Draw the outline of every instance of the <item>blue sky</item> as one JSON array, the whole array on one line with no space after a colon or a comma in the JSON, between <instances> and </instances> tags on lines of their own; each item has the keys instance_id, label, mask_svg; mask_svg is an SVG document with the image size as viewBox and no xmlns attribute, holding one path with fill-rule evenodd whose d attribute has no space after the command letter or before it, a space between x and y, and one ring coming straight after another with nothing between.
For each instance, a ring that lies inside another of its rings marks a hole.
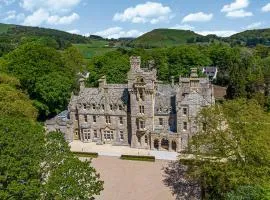
<instances>
[{"instance_id":1,"label":"blue sky","mask_svg":"<svg viewBox=\"0 0 270 200\"><path fill-rule=\"evenodd\" d=\"M95 34L108 38L129 37L136 37L155 28L166 28L185 29L192 30L203 35L210 34L216 34L220 36L227 36L248 29L263 28L270 27L270 0L159 0L155 1L133 0L0 0L0 22L5 23L17 24L53 28L84 35Z\"/></svg>"}]
</instances>

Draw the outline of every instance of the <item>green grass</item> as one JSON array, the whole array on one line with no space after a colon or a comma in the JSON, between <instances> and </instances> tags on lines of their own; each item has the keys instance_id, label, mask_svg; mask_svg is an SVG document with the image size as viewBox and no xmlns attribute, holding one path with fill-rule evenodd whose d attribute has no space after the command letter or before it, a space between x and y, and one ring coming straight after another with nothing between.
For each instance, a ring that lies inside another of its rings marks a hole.
<instances>
[{"instance_id":1,"label":"green grass","mask_svg":"<svg viewBox=\"0 0 270 200\"><path fill-rule=\"evenodd\" d=\"M85 59L90 59L94 56L98 55L102 55L108 52L116 50L116 48L114 47L109 47L109 42L104 40L94 40L90 42L92 43L86 44L72 44L76 47L77 47Z\"/></svg>"},{"instance_id":2,"label":"green grass","mask_svg":"<svg viewBox=\"0 0 270 200\"><path fill-rule=\"evenodd\" d=\"M125 160L141 161L155 162L155 157L153 156L145 156L129 155L121 155L120 159Z\"/></svg>"},{"instance_id":3,"label":"green grass","mask_svg":"<svg viewBox=\"0 0 270 200\"><path fill-rule=\"evenodd\" d=\"M2 33L6 33L7 32L9 28L13 27L15 25L5 24L0 23L0 35Z\"/></svg>"},{"instance_id":4,"label":"green grass","mask_svg":"<svg viewBox=\"0 0 270 200\"><path fill-rule=\"evenodd\" d=\"M98 153L94 152L73 152L76 156L80 157L84 157L97 158L98 157Z\"/></svg>"}]
</instances>

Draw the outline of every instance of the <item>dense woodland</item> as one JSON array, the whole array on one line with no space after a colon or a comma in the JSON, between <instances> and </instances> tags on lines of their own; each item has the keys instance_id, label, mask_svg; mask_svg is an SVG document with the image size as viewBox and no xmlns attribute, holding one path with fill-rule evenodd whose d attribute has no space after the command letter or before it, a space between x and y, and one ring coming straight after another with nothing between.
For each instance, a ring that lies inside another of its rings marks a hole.
<instances>
[{"instance_id":1,"label":"dense woodland","mask_svg":"<svg viewBox=\"0 0 270 200\"><path fill-rule=\"evenodd\" d=\"M227 100L201 112L197 120L206 127L190 143L190 147L187 151L197 156L194 162L179 161L187 168L167 169L167 173L178 172L187 179L191 185L199 185L205 199L270 199L270 167L269 121L270 101L270 48L266 45L258 44L248 47L241 42L230 43L216 40L208 43L183 44L178 46L147 48L132 48L124 46L112 49L89 59L85 58L74 43L84 43L91 44L92 39L51 30L35 28L12 27L15 31L9 32L11 27L0 30L0 166L0 199L75 199L88 199L103 190L103 184L95 170L86 162L81 162L71 153L67 144L60 133L52 133L45 135L42 125L45 120L66 109L71 93L77 91L78 86L79 72L89 71L90 75L87 81L88 86L97 86L99 78L106 74L109 83L127 83L127 73L130 68L129 61L130 56L141 56L143 67L148 67L149 60L154 60L158 75L158 79L164 82L169 82L172 76L178 81L178 76L189 76L190 67L215 66L219 68L218 78L213 83L227 88ZM188 183L182 183L168 176L168 185L174 189ZM230 131L220 130L220 123L226 121ZM209 157L219 159L226 158L227 162L212 162ZM103 40L97 36L94 40ZM209 159L202 159L202 155ZM62 191L58 188L67 188ZM179 191L183 193L188 191Z\"/></svg>"}]
</instances>

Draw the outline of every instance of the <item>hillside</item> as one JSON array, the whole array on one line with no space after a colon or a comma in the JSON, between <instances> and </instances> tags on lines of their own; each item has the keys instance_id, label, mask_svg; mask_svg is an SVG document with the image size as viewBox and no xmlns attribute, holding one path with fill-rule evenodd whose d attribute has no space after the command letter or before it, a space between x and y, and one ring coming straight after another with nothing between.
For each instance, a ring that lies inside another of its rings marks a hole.
<instances>
[{"instance_id":1,"label":"hillside","mask_svg":"<svg viewBox=\"0 0 270 200\"><path fill-rule=\"evenodd\" d=\"M199 37L203 37L202 36L192 31L183 30L169 29L155 29L155 30L148 32L129 43L130 46L139 47L164 47L175 46L183 44L192 43Z\"/></svg>"},{"instance_id":2,"label":"hillside","mask_svg":"<svg viewBox=\"0 0 270 200\"><path fill-rule=\"evenodd\" d=\"M176 46L184 44L199 43L208 43L213 41L217 41L226 42L232 45L236 45L247 46L251 47L260 44L270 46L270 29L265 29L249 30L235 34L227 38L219 37L215 35L211 35L203 36L196 33L192 31L183 30L167 29L155 29L135 39L127 44L128 46L133 47L141 47L145 48L160 47L165 47Z\"/></svg>"},{"instance_id":3,"label":"hillside","mask_svg":"<svg viewBox=\"0 0 270 200\"><path fill-rule=\"evenodd\" d=\"M16 25L0 24L0 42L10 43L11 44L15 44L27 39L40 39L41 37L54 39L58 44L60 48L64 48L69 43L86 43L90 41L90 38L85 37L80 35L72 34L66 32L53 29L34 27Z\"/></svg>"},{"instance_id":4,"label":"hillside","mask_svg":"<svg viewBox=\"0 0 270 200\"><path fill-rule=\"evenodd\" d=\"M256 46L257 44L261 44L265 45L270 46L270 29L259 29L255 30L249 30L235 34L228 38L226 40L233 44L240 44L244 46Z\"/></svg>"},{"instance_id":5,"label":"hillside","mask_svg":"<svg viewBox=\"0 0 270 200\"><path fill-rule=\"evenodd\" d=\"M31 41L38 41L48 46L54 47L54 48L62 50L74 44L81 52L85 58L89 58L94 55L98 55L112 50L112 46L115 44L111 44L110 45L111 41L103 39L102 37L91 35L87 37L81 35L73 34L63 31L53 29L45 28L34 27L15 25L8 24L4 24L0 23L0 57L5 54L6 54L14 49L19 45Z\"/></svg>"}]
</instances>

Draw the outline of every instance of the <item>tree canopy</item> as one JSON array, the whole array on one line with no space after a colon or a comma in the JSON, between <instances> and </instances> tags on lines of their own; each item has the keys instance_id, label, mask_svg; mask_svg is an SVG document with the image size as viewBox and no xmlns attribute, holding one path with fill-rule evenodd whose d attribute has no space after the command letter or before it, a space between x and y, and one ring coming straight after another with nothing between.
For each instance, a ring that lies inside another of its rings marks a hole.
<instances>
[{"instance_id":1,"label":"tree canopy","mask_svg":"<svg viewBox=\"0 0 270 200\"><path fill-rule=\"evenodd\" d=\"M186 179L187 178L199 183L202 189L204 198L209 199L225 199L233 195L237 195L249 187L254 189L249 192L265 191L258 193L263 193L265 199L270 198L269 187L270 189L270 137L269 133L270 127L270 117L255 100L238 100L228 101L221 105L219 104L202 110L198 117L198 124L201 124L201 130L197 134L193 136L189 144L189 153L196 157L190 160L180 160L180 163L188 166Z\"/></svg>"}]
</instances>

